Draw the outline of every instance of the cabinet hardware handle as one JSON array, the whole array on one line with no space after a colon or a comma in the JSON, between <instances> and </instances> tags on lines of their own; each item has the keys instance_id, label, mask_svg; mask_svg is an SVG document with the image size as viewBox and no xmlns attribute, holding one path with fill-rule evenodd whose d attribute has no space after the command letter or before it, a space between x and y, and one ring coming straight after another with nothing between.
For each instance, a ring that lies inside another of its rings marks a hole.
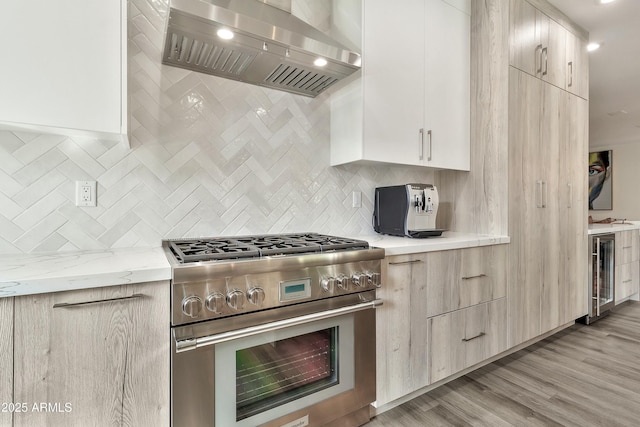
<instances>
[{"instance_id":1,"label":"cabinet hardware handle","mask_svg":"<svg viewBox=\"0 0 640 427\"><path fill-rule=\"evenodd\" d=\"M536 76L542 72L542 56L543 46L540 44L536 46L535 53L536 72Z\"/></svg>"},{"instance_id":2,"label":"cabinet hardware handle","mask_svg":"<svg viewBox=\"0 0 640 427\"><path fill-rule=\"evenodd\" d=\"M141 298L143 298L146 296L143 294L135 294L126 297L122 297L107 299L75 303L58 303L53 305L53 308L73 308L96 304L109 303L113 302L124 301Z\"/></svg>"},{"instance_id":3,"label":"cabinet hardware handle","mask_svg":"<svg viewBox=\"0 0 640 427\"><path fill-rule=\"evenodd\" d=\"M545 46L542 50L542 54L544 57L544 70L542 73L543 76L546 76L548 73L548 48L546 47Z\"/></svg>"},{"instance_id":4,"label":"cabinet hardware handle","mask_svg":"<svg viewBox=\"0 0 640 427\"><path fill-rule=\"evenodd\" d=\"M573 188L571 183L570 183L567 184L568 188L568 203L567 207L572 209Z\"/></svg>"},{"instance_id":5,"label":"cabinet hardware handle","mask_svg":"<svg viewBox=\"0 0 640 427\"><path fill-rule=\"evenodd\" d=\"M633 247L631 246L623 246L623 249L630 249Z\"/></svg>"},{"instance_id":6,"label":"cabinet hardware handle","mask_svg":"<svg viewBox=\"0 0 640 427\"><path fill-rule=\"evenodd\" d=\"M432 130L428 130L427 135L428 133L428 155L427 160L430 161L432 160Z\"/></svg>"},{"instance_id":7,"label":"cabinet hardware handle","mask_svg":"<svg viewBox=\"0 0 640 427\"><path fill-rule=\"evenodd\" d=\"M424 156L424 128L420 128L419 131L419 160L423 160Z\"/></svg>"},{"instance_id":8,"label":"cabinet hardware handle","mask_svg":"<svg viewBox=\"0 0 640 427\"><path fill-rule=\"evenodd\" d=\"M477 335L473 337L469 338L462 338L463 343L464 342L468 342L486 335L485 332L482 332Z\"/></svg>"},{"instance_id":9,"label":"cabinet hardware handle","mask_svg":"<svg viewBox=\"0 0 640 427\"><path fill-rule=\"evenodd\" d=\"M573 81L573 63L571 60L568 64L569 70L569 74L568 72L569 78L568 87L572 87Z\"/></svg>"},{"instance_id":10,"label":"cabinet hardware handle","mask_svg":"<svg viewBox=\"0 0 640 427\"><path fill-rule=\"evenodd\" d=\"M547 206L547 185L546 181L542 181L542 208L546 208Z\"/></svg>"},{"instance_id":11,"label":"cabinet hardware handle","mask_svg":"<svg viewBox=\"0 0 640 427\"><path fill-rule=\"evenodd\" d=\"M389 262L389 265L398 265L407 264L418 263L422 262L422 260L416 259L412 260L397 262Z\"/></svg>"},{"instance_id":12,"label":"cabinet hardware handle","mask_svg":"<svg viewBox=\"0 0 640 427\"><path fill-rule=\"evenodd\" d=\"M600 316L600 297L601 275L601 259L600 246L601 240L598 236L596 239L596 280L596 316Z\"/></svg>"},{"instance_id":13,"label":"cabinet hardware handle","mask_svg":"<svg viewBox=\"0 0 640 427\"><path fill-rule=\"evenodd\" d=\"M543 198L542 194L543 190L542 188L543 184L543 181L539 180L535 182L537 186L536 203L536 207L538 208L542 208L544 207L543 202Z\"/></svg>"},{"instance_id":14,"label":"cabinet hardware handle","mask_svg":"<svg viewBox=\"0 0 640 427\"><path fill-rule=\"evenodd\" d=\"M462 280L467 280L471 279L478 278L486 277L487 275L483 273L481 274L480 274L472 276L466 276L462 277Z\"/></svg>"},{"instance_id":15,"label":"cabinet hardware handle","mask_svg":"<svg viewBox=\"0 0 640 427\"><path fill-rule=\"evenodd\" d=\"M622 282L623 283L628 283L632 281L633 280L629 279Z\"/></svg>"}]
</instances>

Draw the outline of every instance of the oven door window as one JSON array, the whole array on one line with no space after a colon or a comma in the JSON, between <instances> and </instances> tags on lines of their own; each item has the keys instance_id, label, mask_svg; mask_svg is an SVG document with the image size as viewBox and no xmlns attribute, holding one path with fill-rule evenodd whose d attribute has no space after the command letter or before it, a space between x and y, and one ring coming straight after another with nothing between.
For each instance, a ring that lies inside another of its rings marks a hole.
<instances>
[{"instance_id":1,"label":"oven door window","mask_svg":"<svg viewBox=\"0 0 640 427\"><path fill-rule=\"evenodd\" d=\"M216 411L216 426L254 426L282 416L353 388L354 381L353 354L353 314L288 328L216 345Z\"/></svg>"}]
</instances>

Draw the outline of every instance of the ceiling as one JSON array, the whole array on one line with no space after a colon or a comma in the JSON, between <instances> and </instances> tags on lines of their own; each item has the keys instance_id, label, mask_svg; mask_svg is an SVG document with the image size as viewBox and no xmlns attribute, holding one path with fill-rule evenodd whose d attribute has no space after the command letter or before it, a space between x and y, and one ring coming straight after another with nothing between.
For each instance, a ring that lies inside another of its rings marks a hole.
<instances>
[{"instance_id":1,"label":"ceiling","mask_svg":"<svg viewBox=\"0 0 640 427\"><path fill-rule=\"evenodd\" d=\"M590 112L590 146L605 146L628 142L640 142L640 0L617 0L608 4L601 4L596 0L548 0L576 23L589 32L590 41L601 43L601 48L590 53L590 92L589 96Z\"/></svg>"}]
</instances>

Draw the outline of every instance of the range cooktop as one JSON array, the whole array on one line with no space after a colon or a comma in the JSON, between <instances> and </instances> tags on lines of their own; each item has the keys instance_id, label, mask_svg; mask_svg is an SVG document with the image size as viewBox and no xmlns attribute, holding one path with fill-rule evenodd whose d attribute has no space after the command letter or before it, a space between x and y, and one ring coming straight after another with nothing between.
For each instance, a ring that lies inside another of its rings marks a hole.
<instances>
[{"instance_id":1,"label":"range cooktop","mask_svg":"<svg viewBox=\"0 0 640 427\"><path fill-rule=\"evenodd\" d=\"M320 253L350 250L369 249L368 242L360 240L314 233L304 233L300 234L282 234L230 237L222 237L169 240L165 241L179 263L183 264L204 261L212 261L260 258L270 256L301 255L301 254Z\"/></svg>"}]
</instances>

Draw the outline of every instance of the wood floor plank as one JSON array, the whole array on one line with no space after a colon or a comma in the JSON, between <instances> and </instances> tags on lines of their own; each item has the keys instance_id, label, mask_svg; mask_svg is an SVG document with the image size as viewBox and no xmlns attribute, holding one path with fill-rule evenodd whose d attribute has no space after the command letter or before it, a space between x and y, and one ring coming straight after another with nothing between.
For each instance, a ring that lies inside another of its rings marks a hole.
<instances>
[{"instance_id":1,"label":"wood floor plank","mask_svg":"<svg viewBox=\"0 0 640 427\"><path fill-rule=\"evenodd\" d=\"M618 307L608 316L590 325L577 324L548 338L481 368L375 417L366 427L395 426L399 427L454 426L592 426L623 427L640 425L640 302L629 302Z\"/></svg>"}]
</instances>

